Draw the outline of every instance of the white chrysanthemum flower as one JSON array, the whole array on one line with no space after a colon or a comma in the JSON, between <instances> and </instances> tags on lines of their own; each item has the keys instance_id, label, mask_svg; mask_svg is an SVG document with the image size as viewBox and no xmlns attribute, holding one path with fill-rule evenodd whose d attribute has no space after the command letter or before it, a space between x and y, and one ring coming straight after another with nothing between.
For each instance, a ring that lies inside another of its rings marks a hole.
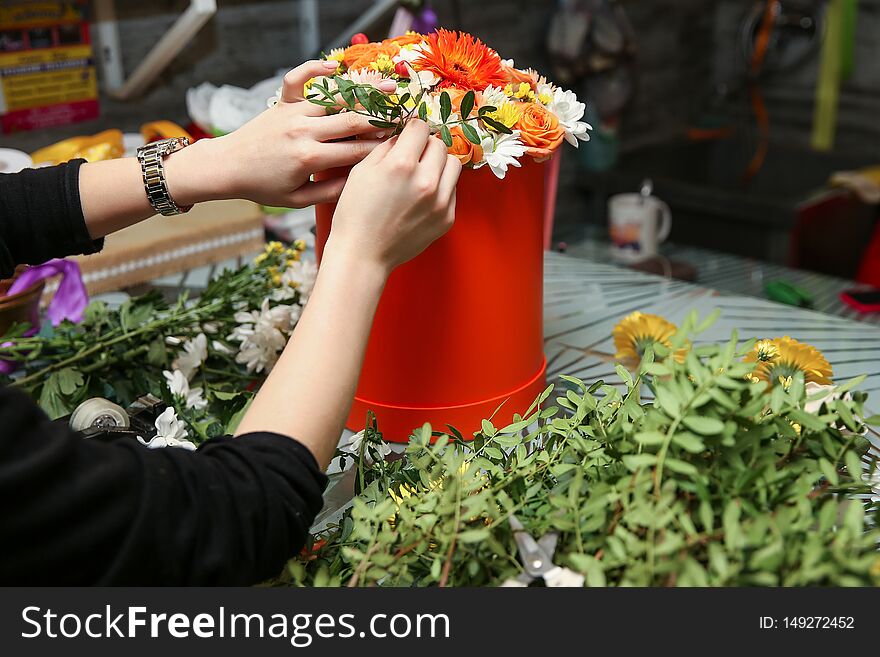
<instances>
[{"instance_id":1,"label":"white chrysanthemum flower","mask_svg":"<svg viewBox=\"0 0 880 657\"><path fill-rule=\"evenodd\" d=\"M481 106L493 106L500 109L504 105L509 102L511 102L505 93L501 88L489 85L481 94L482 101Z\"/></svg>"},{"instance_id":2,"label":"white chrysanthemum flower","mask_svg":"<svg viewBox=\"0 0 880 657\"><path fill-rule=\"evenodd\" d=\"M188 380L204 362L207 358L207 339L205 333L199 333L196 337L188 340L183 345L184 352L173 361L172 366L175 370L180 370Z\"/></svg>"},{"instance_id":3,"label":"white chrysanthemum flower","mask_svg":"<svg viewBox=\"0 0 880 657\"><path fill-rule=\"evenodd\" d=\"M139 436L137 441L151 449L170 447L179 448L191 451L196 450L196 445L187 439L185 423L178 418L173 407L169 407L155 420L156 436L148 442Z\"/></svg>"},{"instance_id":4,"label":"white chrysanthemum flower","mask_svg":"<svg viewBox=\"0 0 880 657\"><path fill-rule=\"evenodd\" d=\"M270 308L268 299L264 299L260 310L237 312L234 317L239 324L228 337L227 340L241 342L235 361L244 364L249 372L269 371L278 359L279 352L283 349L287 341L286 335L291 329L292 322L291 305L280 305Z\"/></svg>"},{"instance_id":5,"label":"white chrysanthemum flower","mask_svg":"<svg viewBox=\"0 0 880 657\"><path fill-rule=\"evenodd\" d=\"M480 142L484 153L484 161L474 168L478 168L484 164L488 165L496 177L503 180L509 166L520 167L519 159L525 154L526 148L519 138L520 132L515 130L510 134L485 135Z\"/></svg>"},{"instance_id":6,"label":"white chrysanthemum flower","mask_svg":"<svg viewBox=\"0 0 880 657\"><path fill-rule=\"evenodd\" d=\"M176 369L173 371L163 371L163 376L165 377L167 385L171 393L182 400L187 408L198 410L202 410L207 407L208 403L204 397L202 387L190 387L189 382L185 375L180 370Z\"/></svg>"},{"instance_id":7,"label":"white chrysanthemum flower","mask_svg":"<svg viewBox=\"0 0 880 657\"><path fill-rule=\"evenodd\" d=\"M411 64L418 59L429 49L427 43L423 41L419 43L402 46L399 52L391 60L396 64L402 61Z\"/></svg>"},{"instance_id":8,"label":"white chrysanthemum flower","mask_svg":"<svg viewBox=\"0 0 880 657\"><path fill-rule=\"evenodd\" d=\"M211 344L212 349L218 353L225 355L231 355L235 353L233 349L223 342L219 340L213 340Z\"/></svg>"},{"instance_id":9,"label":"white chrysanthemum flower","mask_svg":"<svg viewBox=\"0 0 880 657\"><path fill-rule=\"evenodd\" d=\"M576 147L579 141L589 141L590 137L587 131L592 130L592 126L579 120L583 117L586 107L584 103L579 102L574 92L557 88L554 93L553 99L547 106L549 110L555 114L560 124L565 129L565 140Z\"/></svg>"},{"instance_id":10,"label":"white chrysanthemum flower","mask_svg":"<svg viewBox=\"0 0 880 657\"><path fill-rule=\"evenodd\" d=\"M352 436L352 438L348 445L340 448L341 451L357 456L359 455L362 443L365 437L365 430L361 430ZM382 458L386 457L392 453L392 449L384 440L371 441L369 443ZM365 450L365 461L372 462L370 455L369 450Z\"/></svg>"},{"instance_id":11,"label":"white chrysanthemum flower","mask_svg":"<svg viewBox=\"0 0 880 657\"><path fill-rule=\"evenodd\" d=\"M303 306L307 302L314 288L318 272L318 267L313 261L301 260L292 262L281 275L281 286L272 295L277 300L292 299L294 295L288 292L299 292L299 301Z\"/></svg>"}]
</instances>

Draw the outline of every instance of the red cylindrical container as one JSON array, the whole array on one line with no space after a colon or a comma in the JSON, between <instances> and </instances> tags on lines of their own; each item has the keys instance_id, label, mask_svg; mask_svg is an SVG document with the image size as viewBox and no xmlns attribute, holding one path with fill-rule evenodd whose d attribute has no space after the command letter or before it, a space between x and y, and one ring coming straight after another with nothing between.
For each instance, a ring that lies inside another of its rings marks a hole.
<instances>
[{"instance_id":1,"label":"red cylindrical container","mask_svg":"<svg viewBox=\"0 0 880 657\"><path fill-rule=\"evenodd\" d=\"M427 422L441 431L451 424L468 437L501 406L495 424L504 426L515 412L523 413L545 386L546 361L543 352L543 260L542 237L545 167L524 157L521 168L510 168L504 181L496 178L487 166L463 171L458 185L456 219L453 228L418 257L396 269L390 277L378 307L354 404L346 426L354 430L363 428L368 409L375 413L386 440L405 443L413 429ZM334 205L317 206L317 248L319 260L330 231Z\"/></svg>"}]
</instances>

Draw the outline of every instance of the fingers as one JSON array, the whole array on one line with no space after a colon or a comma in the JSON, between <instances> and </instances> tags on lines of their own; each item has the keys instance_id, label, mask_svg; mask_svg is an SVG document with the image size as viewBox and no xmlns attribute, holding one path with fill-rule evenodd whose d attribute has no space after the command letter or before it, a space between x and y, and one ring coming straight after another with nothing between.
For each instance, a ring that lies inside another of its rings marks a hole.
<instances>
[{"instance_id":1,"label":"fingers","mask_svg":"<svg viewBox=\"0 0 880 657\"><path fill-rule=\"evenodd\" d=\"M332 168L354 165L362 161L379 146L386 142L376 140L362 140L316 144L314 170L321 171Z\"/></svg>"},{"instance_id":2,"label":"fingers","mask_svg":"<svg viewBox=\"0 0 880 657\"><path fill-rule=\"evenodd\" d=\"M337 66L337 62L333 61L329 61L312 60L304 63L287 73L283 78L281 102L293 103L304 100L304 87L306 82L313 77L326 76L336 71Z\"/></svg>"},{"instance_id":3,"label":"fingers","mask_svg":"<svg viewBox=\"0 0 880 657\"><path fill-rule=\"evenodd\" d=\"M420 160L421 167L426 171L426 175L438 180L445 167L448 151L446 146L438 137L430 137Z\"/></svg>"},{"instance_id":4,"label":"fingers","mask_svg":"<svg viewBox=\"0 0 880 657\"><path fill-rule=\"evenodd\" d=\"M438 197L441 199L453 199L453 213L454 211L454 200L457 184L462 168L460 161L454 155L447 155L445 165L438 186Z\"/></svg>"},{"instance_id":5,"label":"fingers","mask_svg":"<svg viewBox=\"0 0 880 657\"><path fill-rule=\"evenodd\" d=\"M378 129L368 122L375 119L371 117L351 112L342 112L337 114L322 116L312 123L312 136L319 141L326 141L342 139L349 137L374 132ZM322 110L319 106L315 106Z\"/></svg>"},{"instance_id":6,"label":"fingers","mask_svg":"<svg viewBox=\"0 0 880 657\"><path fill-rule=\"evenodd\" d=\"M300 208L323 203L333 203L337 201L345 185L347 178L343 177L339 177L316 182L308 181L291 194L291 207Z\"/></svg>"},{"instance_id":7,"label":"fingers","mask_svg":"<svg viewBox=\"0 0 880 657\"><path fill-rule=\"evenodd\" d=\"M403 158L411 160L414 163L419 161L425 149L430 133L427 123L417 119L407 121L407 123L399 137L395 152Z\"/></svg>"}]
</instances>

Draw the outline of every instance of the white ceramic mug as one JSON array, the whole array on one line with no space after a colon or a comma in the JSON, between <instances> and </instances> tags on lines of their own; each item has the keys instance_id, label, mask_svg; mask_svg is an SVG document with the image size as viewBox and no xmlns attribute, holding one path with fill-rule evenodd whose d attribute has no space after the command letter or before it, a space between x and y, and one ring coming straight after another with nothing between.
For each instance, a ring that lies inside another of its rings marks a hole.
<instances>
[{"instance_id":1,"label":"white ceramic mug","mask_svg":"<svg viewBox=\"0 0 880 657\"><path fill-rule=\"evenodd\" d=\"M666 203L654 196L634 193L616 195L610 198L608 204L608 214L610 234L612 243L612 255L618 260L632 262L643 260L657 255L658 245L668 238L672 225L671 211Z\"/></svg>"}]
</instances>

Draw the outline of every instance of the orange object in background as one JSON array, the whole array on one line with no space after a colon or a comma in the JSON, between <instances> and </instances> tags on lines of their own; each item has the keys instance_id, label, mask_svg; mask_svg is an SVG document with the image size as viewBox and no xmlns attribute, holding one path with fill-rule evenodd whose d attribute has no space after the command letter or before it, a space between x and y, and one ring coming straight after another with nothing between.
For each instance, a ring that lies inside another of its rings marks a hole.
<instances>
[{"instance_id":1,"label":"orange object in background","mask_svg":"<svg viewBox=\"0 0 880 657\"><path fill-rule=\"evenodd\" d=\"M35 151L31 155L34 164L49 164L53 165L67 162L73 159L82 158L90 162L119 158L124 155L123 133L117 129L110 129L94 135L70 138Z\"/></svg>"},{"instance_id":2,"label":"orange object in background","mask_svg":"<svg viewBox=\"0 0 880 657\"><path fill-rule=\"evenodd\" d=\"M509 168L506 180L498 180L488 167L463 170L458 187L456 221L452 229L413 260L397 268L390 277L377 310L354 404L346 425L355 431L364 427L368 409L374 412L386 440L405 443L413 429L427 422L439 431L451 424L468 437L503 404L496 417L495 425L506 426L515 412L523 413L545 387L546 360L543 353L543 232L545 165L523 158L522 168ZM317 210L317 248L319 261L330 230L334 205L318 205ZM345 175L342 170L321 176Z\"/></svg>"},{"instance_id":3,"label":"orange object in background","mask_svg":"<svg viewBox=\"0 0 880 657\"><path fill-rule=\"evenodd\" d=\"M156 141L172 138L187 138L191 143L194 141L192 135L186 130L177 124L173 122L165 120L158 120L141 125L141 134L146 144Z\"/></svg>"}]
</instances>

